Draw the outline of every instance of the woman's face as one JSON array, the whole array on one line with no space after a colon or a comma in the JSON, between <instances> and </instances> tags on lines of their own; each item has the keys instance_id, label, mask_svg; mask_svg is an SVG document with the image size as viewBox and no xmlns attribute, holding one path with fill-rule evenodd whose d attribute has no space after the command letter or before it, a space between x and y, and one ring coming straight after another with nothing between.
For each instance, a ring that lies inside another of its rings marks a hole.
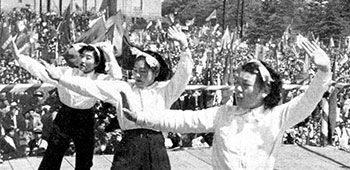
<instances>
[{"instance_id":1,"label":"woman's face","mask_svg":"<svg viewBox=\"0 0 350 170\"><path fill-rule=\"evenodd\" d=\"M135 83L137 87L142 88L146 87L152 84L153 84L154 81L157 75L156 75L146 63L144 59L140 59L142 60L137 60L134 65L133 71L132 71L134 79L135 79Z\"/></svg>"},{"instance_id":2,"label":"woman's face","mask_svg":"<svg viewBox=\"0 0 350 170\"><path fill-rule=\"evenodd\" d=\"M241 108L248 109L250 109L258 107L262 105L265 92L261 86L263 86L259 82L256 74L252 74L248 72L242 71L238 74L238 75L235 82L235 97L237 102L237 106Z\"/></svg>"},{"instance_id":3,"label":"woman's face","mask_svg":"<svg viewBox=\"0 0 350 170\"><path fill-rule=\"evenodd\" d=\"M83 51L83 53L81 55L81 59L79 69L85 73L89 73L95 69L96 66L97 68L97 63L95 63L95 58L93 54L93 51Z\"/></svg>"}]
</instances>

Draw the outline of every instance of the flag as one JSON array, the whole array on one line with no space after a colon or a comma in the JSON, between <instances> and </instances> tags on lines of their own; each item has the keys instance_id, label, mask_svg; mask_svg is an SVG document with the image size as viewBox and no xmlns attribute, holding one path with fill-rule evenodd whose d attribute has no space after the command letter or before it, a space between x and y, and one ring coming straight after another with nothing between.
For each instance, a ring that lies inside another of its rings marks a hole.
<instances>
[{"instance_id":1,"label":"flag","mask_svg":"<svg viewBox=\"0 0 350 170\"><path fill-rule=\"evenodd\" d=\"M349 55L345 54L343 55L342 55L338 62L338 65L342 66L344 64L348 61L348 56Z\"/></svg>"},{"instance_id":2,"label":"flag","mask_svg":"<svg viewBox=\"0 0 350 170\"><path fill-rule=\"evenodd\" d=\"M315 38L315 43L320 46L319 36L317 36L316 40Z\"/></svg>"},{"instance_id":3,"label":"flag","mask_svg":"<svg viewBox=\"0 0 350 170\"><path fill-rule=\"evenodd\" d=\"M150 20L146 27L146 29L148 29L153 25L153 21L151 20Z\"/></svg>"},{"instance_id":4,"label":"flag","mask_svg":"<svg viewBox=\"0 0 350 170\"><path fill-rule=\"evenodd\" d=\"M79 14L83 12L83 10L76 2L75 4L75 8L74 12L79 13Z\"/></svg>"},{"instance_id":5,"label":"flag","mask_svg":"<svg viewBox=\"0 0 350 170\"><path fill-rule=\"evenodd\" d=\"M105 37L105 33L107 30L105 26L105 24L102 17L99 17L101 18L97 21L95 23L92 27L81 35L74 43L83 42L87 44L99 42L103 41Z\"/></svg>"},{"instance_id":6,"label":"flag","mask_svg":"<svg viewBox=\"0 0 350 170\"><path fill-rule=\"evenodd\" d=\"M106 11L108 8L108 0L103 0L100 6L99 11L99 12Z\"/></svg>"},{"instance_id":7,"label":"flag","mask_svg":"<svg viewBox=\"0 0 350 170\"><path fill-rule=\"evenodd\" d=\"M169 13L167 17L171 25L175 23L175 17L173 13L170 13L170 15Z\"/></svg>"},{"instance_id":8,"label":"flag","mask_svg":"<svg viewBox=\"0 0 350 170\"><path fill-rule=\"evenodd\" d=\"M228 47L231 43L231 36L228 26L226 27L228 28L226 28L221 40L221 51L225 49L228 49Z\"/></svg>"},{"instance_id":9,"label":"flag","mask_svg":"<svg viewBox=\"0 0 350 170\"><path fill-rule=\"evenodd\" d=\"M106 38L110 41L111 41L113 46L114 46L116 58L119 64L122 68L126 70L130 70L133 69L133 66L136 58L131 53L130 47L132 46L129 40L127 27L124 28L124 22L123 17L120 11L118 13L111 17L106 21L106 26L108 30L106 34Z\"/></svg>"},{"instance_id":10,"label":"flag","mask_svg":"<svg viewBox=\"0 0 350 170\"><path fill-rule=\"evenodd\" d=\"M162 30L162 23L160 19L157 19L157 24L156 22L155 28L159 30Z\"/></svg>"},{"instance_id":11,"label":"flag","mask_svg":"<svg viewBox=\"0 0 350 170\"><path fill-rule=\"evenodd\" d=\"M58 34L59 32L58 40L60 44L65 44L69 45L70 44L74 41L72 37L73 37L72 34L73 36L72 32L74 33L73 29L75 28L73 27L72 26L72 22L75 22L71 20L71 16L72 12L71 8L71 4L69 4L67 8L65 10L63 14L63 21L61 21L57 29Z\"/></svg>"},{"instance_id":12,"label":"flag","mask_svg":"<svg viewBox=\"0 0 350 170\"><path fill-rule=\"evenodd\" d=\"M231 55L227 55L226 53L225 59L225 63L223 76L223 80L221 85L228 85L229 81L229 79L230 75L229 77L231 70Z\"/></svg>"},{"instance_id":13,"label":"flag","mask_svg":"<svg viewBox=\"0 0 350 170\"><path fill-rule=\"evenodd\" d=\"M347 48L346 52L349 53L350 51L350 36L347 36L346 38L347 42L346 40L347 44Z\"/></svg>"},{"instance_id":14,"label":"flag","mask_svg":"<svg viewBox=\"0 0 350 170\"><path fill-rule=\"evenodd\" d=\"M95 19L89 20L89 24L88 27L90 28L103 17L101 16Z\"/></svg>"},{"instance_id":15,"label":"flag","mask_svg":"<svg viewBox=\"0 0 350 170\"><path fill-rule=\"evenodd\" d=\"M122 28L122 26L124 22L123 15L122 15L120 10L114 15L109 17L105 23L105 27L108 29L110 29L113 25L118 24L118 27Z\"/></svg>"},{"instance_id":16,"label":"flag","mask_svg":"<svg viewBox=\"0 0 350 170\"><path fill-rule=\"evenodd\" d=\"M212 34L212 35L216 35L215 34L219 26L219 24L216 24L213 29Z\"/></svg>"},{"instance_id":17,"label":"flag","mask_svg":"<svg viewBox=\"0 0 350 170\"><path fill-rule=\"evenodd\" d=\"M329 47L331 48L335 47L335 45L333 37L331 37L330 40Z\"/></svg>"},{"instance_id":18,"label":"flag","mask_svg":"<svg viewBox=\"0 0 350 170\"><path fill-rule=\"evenodd\" d=\"M1 36L0 43L1 49L4 50L8 47L9 44L11 44L11 28L9 24L5 22L1 22L1 26L0 35Z\"/></svg>"},{"instance_id":19,"label":"flag","mask_svg":"<svg viewBox=\"0 0 350 170\"><path fill-rule=\"evenodd\" d=\"M206 54L210 51L208 49L204 49L206 50L203 52L203 55L201 59L200 60L201 65L202 64L204 68L206 68L206 64L208 59L208 54Z\"/></svg>"},{"instance_id":20,"label":"flag","mask_svg":"<svg viewBox=\"0 0 350 170\"><path fill-rule=\"evenodd\" d=\"M289 40L291 36L291 24L289 24L283 33L282 38L282 42L283 48L282 50L284 51L289 48Z\"/></svg>"},{"instance_id":21,"label":"flag","mask_svg":"<svg viewBox=\"0 0 350 170\"><path fill-rule=\"evenodd\" d=\"M190 26L194 24L195 20L196 17L195 17L190 20L186 20L185 24L186 26Z\"/></svg>"},{"instance_id":22,"label":"flag","mask_svg":"<svg viewBox=\"0 0 350 170\"><path fill-rule=\"evenodd\" d=\"M259 44L261 43L256 43L255 55L255 59L263 60L263 56L264 57L262 53L263 53L263 45Z\"/></svg>"},{"instance_id":23,"label":"flag","mask_svg":"<svg viewBox=\"0 0 350 170\"><path fill-rule=\"evenodd\" d=\"M234 39L232 36L231 38L231 42L230 46L231 44L230 48L232 52L235 52L237 48L241 45L241 39L237 38L238 39Z\"/></svg>"},{"instance_id":24,"label":"flag","mask_svg":"<svg viewBox=\"0 0 350 170\"><path fill-rule=\"evenodd\" d=\"M106 18L110 18L109 17L117 14L118 13L117 8L117 0L103 0L100 6L99 12L105 12L106 16Z\"/></svg>"},{"instance_id":25,"label":"flag","mask_svg":"<svg viewBox=\"0 0 350 170\"><path fill-rule=\"evenodd\" d=\"M209 21L213 19L216 19L217 18L216 14L217 16L216 12L217 14L216 9L204 20L208 22Z\"/></svg>"},{"instance_id":26,"label":"flag","mask_svg":"<svg viewBox=\"0 0 350 170\"><path fill-rule=\"evenodd\" d=\"M110 17L106 22L106 23L105 27L107 28L106 37L108 40L112 42L112 44L116 50L116 56L121 56L122 52L122 47L124 31L123 24L123 18L121 12L118 12L117 14Z\"/></svg>"}]
</instances>

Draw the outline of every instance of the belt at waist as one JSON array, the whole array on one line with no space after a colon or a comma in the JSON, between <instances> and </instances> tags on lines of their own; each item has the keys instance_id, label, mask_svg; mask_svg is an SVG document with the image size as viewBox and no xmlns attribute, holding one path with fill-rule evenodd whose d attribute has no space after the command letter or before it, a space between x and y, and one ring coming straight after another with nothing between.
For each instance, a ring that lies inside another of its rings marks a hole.
<instances>
[{"instance_id":1,"label":"belt at waist","mask_svg":"<svg viewBox=\"0 0 350 170\"><path fill-rule=\"evenodd\" d=\"M62 103L61 106L60 110L64 110L77 111L90 111L93 109L91 108L85 109L81 109L73 108Z\"/></svg>"},{"instance_id":2,"label":"belt at waist","mask_svg":"<svg viewBox=\"0 0 350 170\"><path fill-rule=\"evenodd\" d=\"M161 134L162 132L154 130L141 128L139 128L135 129L125 130L123 131L124 135L132 135L147 134Z\"/></svg>"}]
</instances>

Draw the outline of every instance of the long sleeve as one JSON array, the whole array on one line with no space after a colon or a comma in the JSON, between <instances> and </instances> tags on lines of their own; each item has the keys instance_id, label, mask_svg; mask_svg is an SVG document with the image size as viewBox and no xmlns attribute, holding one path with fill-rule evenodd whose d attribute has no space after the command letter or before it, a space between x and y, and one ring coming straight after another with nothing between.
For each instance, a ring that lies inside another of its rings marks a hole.
<instances>
[{"instance_id":1,"label":"long sleeve","mask_svg":"<svg viewBox=\"0 0 350 170\"><path fill-rule=\"evenodd\" d=\"M48 75L46 71L44 66L37 61L30 57L25 55L20 55L19 58L18 62L20 66L41 80L47 83L54 84L52 85L57 85L57 82L53 81ZM56 67L57 71L62 75L63 70L68 68L62 67Z\"/></svg>"},{"instance_id":2,"label":"long sleeve","mask_svg":"<svg viewBox=\"0 0 350 170\"><path fill-rule=\"evenodd\" d=\"M325 91L326 92L329 87L331 78L331 74L330 72L324 73L326 72L321 72L319 71L315 76L307 90L306 89L305 93L293 99L289 102L280 106L278 106L274 109L277 109L277 112L281 113L282 111L282 119L283 129L285 130L290 127L303 120L309 115L310 115L317 105L322 98L322 97Z\"/></svg>"},{"instance_id":3,"label":"long sleeve","mask_svg":"<svg viewBox=\"0 0 350 170\"><path fill-rule=\"evenodd\" d=\"M187 50L181 53L180 59L178 63L176 72L175 73L171 79L167 82L165 86L164 86L159 89L163 92L162 93L166 99L165 102L165 106L166 108L170 108L173 103L177 100L185 89L189 81L192 74L193 64L194 66L191 53L187 48Z\"/></svg>"},{"instance_id":4,"label":"long sleeve","mask_svg":"<svg viewBox=\"0 0 350 170\"><path fill-rule=\"evenodd\" d=\"M207 109L194 111L188 110L184 111L180 110L173 110L153 111L152 113L148 112L137 112L137 123L144 125L151 128L156 129L163 131L174 131L182 133L194 133L211 132L215 132L215 125L217 120L217 116L220 111L220 107L215 107Z\"/></svg>"},{"instance_id":5,"label":"long sleeve","mask_svg":"<svg viewBox=\"0 0 350 170\"><path fill-rule=\"evenodd\" d=\"M114 61L108 62L108 64L109 68L107 72L108 72L109 75L115 79L122 79L122 71L120 66L116 60L114 58Z\"/></svg>"},{"instance_id":6,"label":"long sleeve","mask_svg":"<svg viewBox=\"0 0 350 170\"><path fill-rule=\"evenodd\" d=\"M82 77L72 76L62 76L59 81L60 84L69 89L84 96L90 97L94 97L100 100L107 102L115 103L115 102L120 100L119 92L123 91L124 93L129 94L131 93L131 89L129 84L126 82L119 80L93 80Z\"/></svg>"}]
</instances>

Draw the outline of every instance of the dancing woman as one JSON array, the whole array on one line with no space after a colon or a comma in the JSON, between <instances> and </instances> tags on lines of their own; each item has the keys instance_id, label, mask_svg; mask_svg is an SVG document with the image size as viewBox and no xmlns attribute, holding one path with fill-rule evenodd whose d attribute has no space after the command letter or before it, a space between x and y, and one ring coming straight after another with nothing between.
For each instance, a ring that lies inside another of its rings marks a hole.
<instances>
[{"instance_id":1,"label":"dancing woman","mask_svg":"<svg viewBox=\"0 0 350 170\"><path fill-rule=\"evenodd\" d=\"M13 48L15 59L18 61L19 65L44 82L49 83L56 86L58 90L59 99L62 104L54 121L52 131L48 140L48 147L42 160L40 165L39 170L59 170L64 154L69 147L70 141L73 140L76 151L76 161L75 170L86 170L91 168L93 164L94 134L94 113L92 109L97 100L96 98L83 96L68 89L54 81L51 80L46 71L44 65L28 56L20 54L20 53L15 43L13 42ZM111 75L105 74L106 61L104 51L99 47L89 44L76 44L67 52L71 52L75 49L79 49L77 54L80 55L80 63L78 68L64 67L50 67L57 75L62 76L66 75L84 77L91 80L104 80L108 79L121 78L121 71L114 57L115 56L106 55L114 67L111 70ZM112 45L100 43L101 47L107 49L112 47Z\"/></svg>"},{"instance_id":2,"label":"dancing woman","mask_svg":"<svg viewBox=\"0 0 350 170\"><path fill-rule=\"evenodd\" d=\"M169 160L164 143L164 137L160 131L138 125L125 118L122 111L122 107L128 107L138 111L147 111L169 109L173 103L177 100L185 89L192 73L193 63L186 36L182 31L175 27L169 28L169 37L180 42L182 50L175 74L169 79L170 69L160 55L151 51L141 51L135 48L132 49L132 53L137 56L132 73L135 81L131 82L119 81L120 80L107 81L93 80L80 77L66 76L61 77L51 70L51 66L47 66L47 71L56 82L65 87L86 96L95 97L103 101L114 104L117 108L118 120L124 134L120 143L115 148L114 160L111 169L114 170L170 170L170 165ZM131 102L126 106L122 101L122 97L129 98Z\"/></svg>"},{"instance_id":3,"label":"dancing woman","mask_svg":"<svg viewBox=\"0 0 350 170\"><path fill-rule=\"evenodd\" d=\"M282 105L277 105L281 99L281 92L282 84L279 75L264 62L257 60L253 60L246 63L238 69L238 75L235 79L235 97L237 105L233 106L225 105L197 111L166 110L147 112L135 112L125 109L125 116L138 124L156 129L168 131L174 131L182 133L192 133L215 132L212 151L213 163L213 169L218 170L234 170L239 169L262 170L272 170L276 159L277 151L281 144L281 140L285 130L303 120L310 115L321 99L323 94L329 87L331 78L330 65L330 61L328 55L315 43L303 38L300 46L305 49L308 54L313 57L314 62L318 69L317 73L305 93Z\"/></svg>"}]
</instances>

